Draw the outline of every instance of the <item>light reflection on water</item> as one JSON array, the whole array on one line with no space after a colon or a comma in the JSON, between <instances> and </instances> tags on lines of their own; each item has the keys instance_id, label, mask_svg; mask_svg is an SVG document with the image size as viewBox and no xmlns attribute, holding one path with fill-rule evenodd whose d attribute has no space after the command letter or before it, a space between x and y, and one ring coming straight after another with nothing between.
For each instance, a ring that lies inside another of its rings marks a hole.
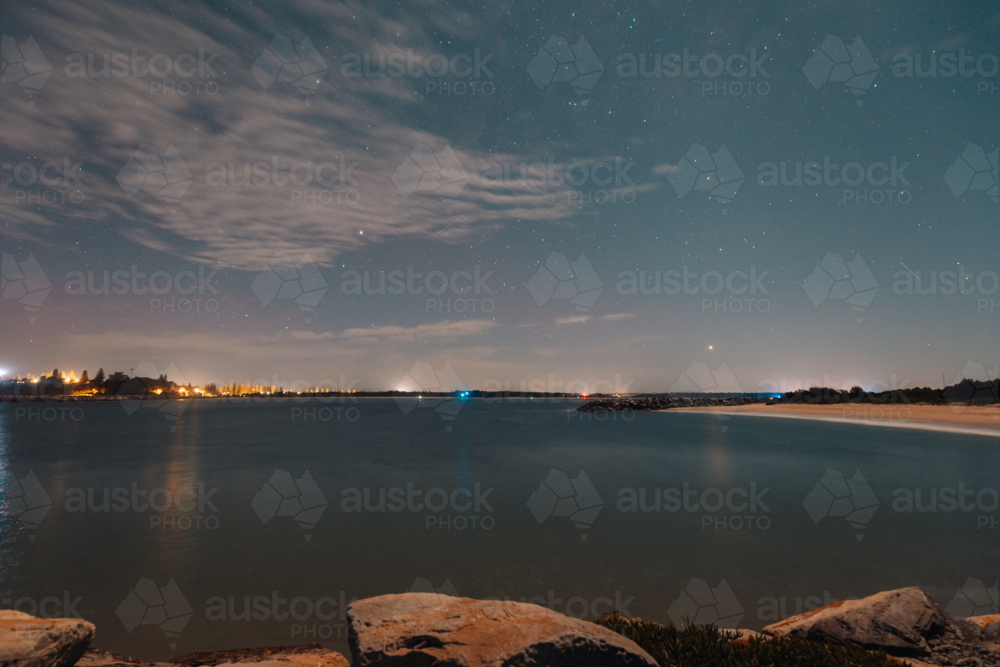
<instances>
[{"instance_id":1,"label":"light reflection on water","mask_svg":"<svg viewBox=\"0 0 1000 667\"><path fill-rule=\"evenodd\" d=\"M174 423L152 408L128 413L113 403L84 404L84 419L73 423L16 420L13 405L0 406L0 470L5 480L34 471L54 503L37 531L28 531L6 505L0 515L0 597L26 605L51 597L99 625L96 646L153 660L197 650L321 641L346 652L345 603L354 598L408 590L416 581L471 597L532 599L573 615L590 617L616 606L648 619L669 621L668 609L694 577L715 586L724 578L744 610L739 625L758 629L770 621L765 600L782 598L793 614L797 597L852 597L901 586L921 585L944 605L968 577L989 580L1000 552L995 529L977 528L978 513L899 513L892 510L892 491L898 488L995 487L995 438L778 419L684 413L644 413L625 418L583 419L564 402L510 405L468 401L448 432L434 410L416 410L404 416L391 400L361 399L357 421L294 421L289 404L190 403ZM850 476L860 469L881 502L861 541L843 517L827 517L814 525L801 503L827 468ZM528 500L554 468L572 479L585 470L604 505L588 528L554 512L540 523L528 508ZM306 531L284 509L265 521L250 503L277 469L298 480L309 470L327 505L314 530ZM179 637L170 637L154 623L127 629L118 606L145 577L163 589L173 579L192 612ZM654 511L655 489L686 488L696 491L768 488L753 524L734 530L732 521L747 512ZM474 509L343 511L350 489L368 490L369 508L377 505L380 489L470 491L455 497L463 508L477 482L485 495L478 514ZM157 501L193 490L196 508L138 511L157 488ZM101 508L104 490L122 489L127 502L98 512L68 502L79 490ZM643 490L647 511L621 512L622 489Z\"/></svg>"}]
</instances>

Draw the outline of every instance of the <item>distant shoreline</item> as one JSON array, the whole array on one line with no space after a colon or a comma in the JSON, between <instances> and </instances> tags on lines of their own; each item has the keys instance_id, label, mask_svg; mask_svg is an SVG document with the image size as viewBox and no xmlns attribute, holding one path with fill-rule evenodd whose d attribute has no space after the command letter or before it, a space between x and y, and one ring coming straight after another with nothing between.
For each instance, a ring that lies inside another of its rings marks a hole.
<instances>
[{"instance_id":1,"label":"distant shoreline","mask_svg":"<svg viewBox=\"0 0 1000 667\"><path fill-rule=\"evenodd\" d=\"M910 404L807 405L779 403L771 405L757 404L729 407L706 407L674 408L672 412L709 412L731 416L769 417L791 419L798 419L873 426L904 428L996 437L1000 437L1000 404L984 406Z\"/></svg>"},{"instance_id":2,"label":"distant shoreline","mask_svg":"<svg viewBox=\"0 0 1000 667\"><path fill-rule=\"evenodd\" d=\"M583 402L589 400L576 394L536 394L520 395L482 392L478 395L462 397L456 397L454 393L411 392L407 393L386 391L382 392L321 393L311 392L307 393L277 392L270 394L250 394L215 396L207 395L163 395L152 392L146 395L135 394L121 395L116 394L104 395L5 396L0 397L0 404L82 402L163 401L194 401L273 400L280 401L319 399L324 400L349 400L375 398L417 400L487 400L493 402L499 401L512 403L533 400L578 401Z\"/></svg>"}]
</instances>

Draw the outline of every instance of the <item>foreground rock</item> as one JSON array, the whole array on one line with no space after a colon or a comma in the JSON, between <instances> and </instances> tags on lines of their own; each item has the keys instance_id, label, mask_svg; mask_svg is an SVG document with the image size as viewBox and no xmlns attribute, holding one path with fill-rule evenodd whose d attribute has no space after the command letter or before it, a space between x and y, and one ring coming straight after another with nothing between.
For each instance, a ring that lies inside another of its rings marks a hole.
<instances>
[{"instance_id":1,"label":"foreground rock","mask_svg":"<svg viewBox=\"0 0 1000 667\"><path fill-rule=\"evenodd\" d=\"M10 610L0 610L0 667L72 667L85 652L94 635L95 627L88 622L78 619L41 619L21 612Z\"/></svg>"},{"instance_id":2,"label":"foreground rock","mask_svg":"<svg viewBox=\"0 0 1000 667\"><path fill-rule=\"evenodd\" d=\"M816 641L881 650L892 656L918 658L930 664L975 666L1000 664L1000 653L989 639L990 618L985 617L981 620L952 618L940 609L928 595L918 588L912 587L879 593L859 600L837 602L765 627L764 632L777 637L790 636Z\"/></svg>"},{"instance_id":3,"label":"foreground rock","mask_svg":"<svg viewBox=\"0 0 1000 667\"><path fill-rule=\"evenodd\" d=\"M847 645L853 645L871 649L882 649L893 655L912 656L925 656L930 654L930 642L939 642L949 629L949 624L943 612L921 589L913 587L875 594L860 600L840 601L766 627L764 631L775 636L788 636Z\"/></svg>"},{"instance_id":4,"label":"foreground rock","mask_svg":"<svg viewBox=\"0 0 1000 667\"><path fill-rule=\"evenodd\" d=\"M76 664L76 667L166 667L169 663L147 663L137 659L123 656L119 654L90 647L84 654Z\"/></svg>"},{"instance_id":5,"label":"foreground rock","mask_svg":"<svg viewBox=\"0 0 1000 667\"><path fill-rule=\"evenodd\" d=\"M484 601L426 593L409 593L400 595L387 595L355 602L348 609L353 667L422 667L437 664L459 667L503 666L508 667L656 667L655 661L634 642L595 624L574 619L536 605L514 602Z\"/></svg>"},{"instance_id":6,"label":"foreground rock","mask_svg":"<svg viewBox=\"0 0 1000 667\"><path fill-rule=\"evenodd\" d=\"M967 618L966 621L979 628L983 638L995 642L1000 641L1000 614L987 615Z\"/></svg>"},{"instance_id":7,"label":"foreground rock","mask_svg":"<svg viewBox=\"0 0 1000 667\"><path fill-rule=\"evenodd\" d=\"M193 653L177 657L166 663L151 663L94 648L88 649L75 667L237 667L344 667L349 667L349 663L343 655L316 643L299 646L265 647L208 652Z\"/></svg>"},{"instance_id":8,"label":"foreground rock","mask_svg":"<svg viewBox=\"0 0 1000 667\"><path fill-rule=\"evenodd\" d=\"M316 643L302 646L269 647L189 654L172 659L172 664L184 667L240 667L252 665L254 667L349 667L349 663L342 654Z\"/></svg>"}]
</instances>

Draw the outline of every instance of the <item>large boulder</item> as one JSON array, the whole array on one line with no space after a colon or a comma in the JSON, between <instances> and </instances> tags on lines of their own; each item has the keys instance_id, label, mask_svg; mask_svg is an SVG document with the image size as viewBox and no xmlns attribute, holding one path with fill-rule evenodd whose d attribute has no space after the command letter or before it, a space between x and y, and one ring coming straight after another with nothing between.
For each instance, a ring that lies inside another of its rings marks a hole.
<instances>
[{"instance_id":1,"label":"large boulder","mask_svg":"<svg viewBox=\"0 0 1000 667\"><path fill-rule=\"evenodd\" d=\"M526 603L476 600L429 593L409 593L398 595L388 595L357 601L348 608L350 628L349 638L353 667L427 667L434 665L453 667L656 667L655 661L635 643L616 633L595 624L571 618L539 606Z\"/></svg>"},{"instance_id":2,"label":"large boulder","mask_svg":"<svg viewBox=\"0 0 1000 667\"><path fill-rule=\"evenodd\" d=\"M0 667L72 667L85 652L95 633L95 626L80 619L41 619L22 612L10 610L0 610Z\"/></svg>"},{"instance_id":3,"label":"large boulder","mask_svg":"<svg viewBox=\"0 0 1000 667\"><path fill-rule=\"evenodd\" d=\"M837 602L765 627L763 632L779 637L788 636L884 651L895 656L927 656L942 640L955 635L956 630L944 613L926 593L915 586L876 594L859 600Z\"/></svg>"},{"instance_id":4,"label":"large boulder","mask_svg":"<svg viewBox=\"0 0 1000 667\"><path fill-rule=\"evenodd\" d=\"M173 659L171 664L184 667L350 667L344 655L316 643L298 646L268 647L188 654Z\"/></svg>"}]
</instances>

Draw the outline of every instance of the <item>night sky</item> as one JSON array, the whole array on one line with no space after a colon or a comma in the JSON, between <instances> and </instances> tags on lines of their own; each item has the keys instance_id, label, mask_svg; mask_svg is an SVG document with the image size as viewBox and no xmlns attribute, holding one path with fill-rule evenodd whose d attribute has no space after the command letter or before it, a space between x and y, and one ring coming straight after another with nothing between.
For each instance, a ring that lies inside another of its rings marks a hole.
<instances>
[{"instance_id":1,"label":"night sky","mask_svg":"<svg viewBox=\"0 0 1000 667\"><path fill-rule=\"evenodd\" d=\"M173 380L349 389L531 389L543 391L785 390L813 384L877 389L949 384L962 377L996 377L1000 336L1000 209L998 198L1000 8L994 3L625 2L538 3L114 2L5 2L0 12L4 59L0 101L0 230L4 283L0 311L0 365L10 374L155 367Z\"/></svg>"}]
</instances>

